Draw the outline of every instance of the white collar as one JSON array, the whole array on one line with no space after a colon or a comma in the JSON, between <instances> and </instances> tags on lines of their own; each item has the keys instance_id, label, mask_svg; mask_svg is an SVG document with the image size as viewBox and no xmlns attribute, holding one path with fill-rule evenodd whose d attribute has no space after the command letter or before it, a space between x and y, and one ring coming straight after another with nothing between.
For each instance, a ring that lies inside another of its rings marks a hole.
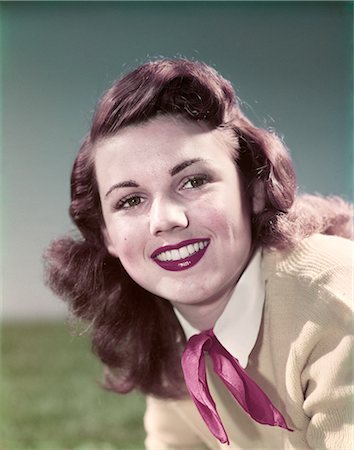
<instances>
[{"instance_id":1,"label":"white collar","mask_svg":"<svg viewBox=\"0 0 354 450\"><path fill-rule=\"evenodd\" d=\"M249 356L256 342L260 328L265 297L265 281L262 274L261 267L261 250L258 250L255 254L240 278L223 312L216 322L213 330L215 335L225 348L237 359L243 368L247 366ZM189 323L175 307L175 312L188 340L191 336L200 332L191 325Z\"/></svg>"}]
</instances>

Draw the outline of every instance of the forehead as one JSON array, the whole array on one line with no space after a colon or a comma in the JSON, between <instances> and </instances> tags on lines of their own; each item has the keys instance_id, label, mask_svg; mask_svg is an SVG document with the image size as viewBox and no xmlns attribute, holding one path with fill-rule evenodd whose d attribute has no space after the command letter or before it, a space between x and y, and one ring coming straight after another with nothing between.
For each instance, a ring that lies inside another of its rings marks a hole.
<instances>
[{"instance_id":1,"label":"forehead","mask_svg":"<svg viewBox=\"0 0 354 450\"><path fill-rule=\"evenodd\" d=\"M178 117L162 116L145 123L126 127L121 130L115 135L100 140L94 147L94 155L97 170L102 163L111 164L119 162L126 169L134 167L137 163L158 160L160 165L164 162L168 165L185 157L216 157L221 158L220 152L229 157L233 157L237 145L236 138L232 137L230 133L216 129L210 130L204 122L188 121Z\"/></svg>"}]
</instances>

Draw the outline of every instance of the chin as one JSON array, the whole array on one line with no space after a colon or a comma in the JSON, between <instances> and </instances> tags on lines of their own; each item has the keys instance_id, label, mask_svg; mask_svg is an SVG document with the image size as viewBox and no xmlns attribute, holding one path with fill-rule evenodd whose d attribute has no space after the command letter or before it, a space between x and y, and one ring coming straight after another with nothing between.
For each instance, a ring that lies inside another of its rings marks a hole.
<instances>
[{"instance_id":1,"label":"chin","mask_svg":"<svg viewBox=\"0 0 354 450\"><path fill-rule=\"evenodd\" d=\"M185 280L184 279L183 283L175 283L168 288L162 289L156 294L168 300L175 305L194 305L206 303L209 303L211 298L216 297L215 293L220 290L216 287L214 288L211 286L206 287L206 283L199 283L193 286L193 285Z\"/></svg>"}]
</instances>

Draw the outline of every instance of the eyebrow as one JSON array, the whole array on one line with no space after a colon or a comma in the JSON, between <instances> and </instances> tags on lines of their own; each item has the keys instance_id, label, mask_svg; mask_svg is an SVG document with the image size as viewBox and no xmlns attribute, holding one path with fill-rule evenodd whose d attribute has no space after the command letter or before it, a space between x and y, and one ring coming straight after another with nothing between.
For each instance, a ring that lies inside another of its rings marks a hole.
<instances>
[{"instance_id":1,"label":"eyebrow","mask_svg":"<svg viewBox=\"0 0 354 450\"><path fill-rule=\"evenodd\" d=\"M110 188L106 193L105 195L105 199L113 190L120 188L133 187L139 187L139 185L135 182L131 180L127 180L129 181L126 181L115 184L112 186Z\"/></svg>"},{"instance_id":2,"label":"eyebrow","mask_svg":"<svg viewBox=\"0 0 354 450\"><path fill-rule=\"evenodd\" d=\"M181 162L183 163L178 164L172 168L169 172L171 176L173 176L185 169L187 167L195 163L204 161L206 161L200 158L194 158Z\"/></svg>"},{"instance_id":3,"label":"eyebrow","mask_svg":"<svg viewBox=\"0 0 354 450\"><path fill-rule=\"evenodd\" d=\"M171 169L169 170L170 176L174 176L183 170L191 165L196 163L205 161L204 159L198 158L194 158L192 159L186 160L181 163L178 164ZM139 184L132 180L128 180L112 185L105 195L106 199L112 191L116 189L122 188L133 187L139 187Z\"/></svg>"}]
</instances>

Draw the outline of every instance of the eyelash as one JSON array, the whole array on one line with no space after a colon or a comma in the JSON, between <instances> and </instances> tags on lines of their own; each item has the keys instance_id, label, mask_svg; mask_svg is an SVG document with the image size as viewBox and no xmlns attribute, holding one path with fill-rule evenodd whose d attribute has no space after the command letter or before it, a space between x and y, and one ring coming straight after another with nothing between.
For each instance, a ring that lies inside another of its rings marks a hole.
<instances>
[{"instance_id":1,"label":"eyelash","mask_svg":"<svg viewBox=\"0 0 354 450\"><path fill-rule=\"evenodd\" d=\"M182 188L189 189L197 189L209 182L210 182L210 178L208 175L204 174L202 175L196 175L188 177L187 181L184 183L183 184ZM185 187L188 183L199 180L203 182L198 186L190 188L187 188Z\"/></svg>"},{"instance_id":2,"label":"eyelash","mask_svg":"<svg viewBox=\"0 0 354 450\"><path fill-rule=\"evenodd\" d=\"M122 199L116 204L114 209L118 210L125 209L131 209L136 207L145 201L141 201L142 199L142 197L134 194L134 195L129 196L125 197ZM125 204L134 199L139 199L139 203L136 203L138 204L127 206L129 207L124 206Z\"/></svg>"},{"instance_id":3,"label":"eyelash","mask_svg":"<svg viewBox=\"0 0 354 450\"><path fill-rule=\"evenodd\" d=\"M127 209L127 210L135 208L146 201L140 196L135 194L123 198L115 205L114 209L118 210ZM207 175L194 175L196 176L191 176L187 178L187 179L182 185L182 189L190 190L199 189L204 185L210 182L210 177ZM201 181L201 184L197 186L193 187L186 187L187 184L195 181ZM126 204L130 201L134 200L137 199L140 201L136 204L128 206L123 206Z\"/></svg>"}]
</instances>

